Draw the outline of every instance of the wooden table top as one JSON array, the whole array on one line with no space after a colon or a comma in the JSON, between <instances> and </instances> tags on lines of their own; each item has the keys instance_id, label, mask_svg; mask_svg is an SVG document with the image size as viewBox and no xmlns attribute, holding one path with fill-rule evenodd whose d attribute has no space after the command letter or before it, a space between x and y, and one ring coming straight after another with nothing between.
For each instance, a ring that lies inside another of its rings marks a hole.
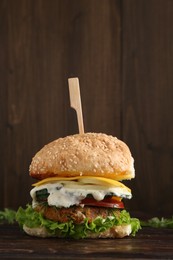
<instances>
[{"instance_id":1,"label":"wooden table top","mask_svg":"<svg viewBox=\"0 0 173 260\"><path fill-rule=\"evenodd\" d=\"M169 229L164 229L144 228L138 232L135 237L129 237L121 239L87 239L79 240L63 239L51 238L47 239L30 237L22 232L17 225L0 225L0 259L77 259L113 259L117 258L122 259L173 259L173 230Z\"/></svg>"}]
</instances>

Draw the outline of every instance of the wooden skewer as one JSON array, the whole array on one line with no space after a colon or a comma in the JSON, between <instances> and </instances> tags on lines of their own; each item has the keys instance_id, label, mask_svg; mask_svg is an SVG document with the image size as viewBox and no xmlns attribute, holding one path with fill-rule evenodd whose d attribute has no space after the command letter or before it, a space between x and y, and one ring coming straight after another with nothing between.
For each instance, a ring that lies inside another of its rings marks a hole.
<instances>
[{"instance_id":1,"label":"wooden skewer","mask_svg":"<svg viewBox=\"0 0 173 260\"><path fill-rule=\"evenodd\" d=\"M81 99L80 93L79 80L78 78L69 78L68 81L69 86L70 102L70 106L74 109L76 110L78 125L80 135L81 134L85 133L84 132L83 116L82 112Z\"/></svg>"}]
</instances>

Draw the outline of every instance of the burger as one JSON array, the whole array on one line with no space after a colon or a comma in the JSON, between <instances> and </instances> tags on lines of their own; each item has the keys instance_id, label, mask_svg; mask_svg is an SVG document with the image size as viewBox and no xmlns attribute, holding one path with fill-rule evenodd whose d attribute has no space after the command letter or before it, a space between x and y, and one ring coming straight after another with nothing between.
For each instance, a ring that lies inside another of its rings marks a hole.
<instances>
[{"instance_id":1,"label":"burger","mask_svg":"<svg viewBox=\"0 0 173 260\"><path fill-rule=\"evenodd\" d=\"M30 176L37 180L34 184L30 193L32 200L31 206L29 203L25 208L20 207L17 212L16 218L19 224L28 235L40 237L46 237L73 238L77 239L84 238L120 238L131 235L135 235L140 228L140 221L136 218L131 218L130 214L125 210L123 199L132 199L131 190L121 182L135 177L134 164L134 160L128 147L124 142L115 137L101 133L85 133L83 134L76 134L55 140L44 146L33 158L29 170Z\"/></svg>"}]
</instances>

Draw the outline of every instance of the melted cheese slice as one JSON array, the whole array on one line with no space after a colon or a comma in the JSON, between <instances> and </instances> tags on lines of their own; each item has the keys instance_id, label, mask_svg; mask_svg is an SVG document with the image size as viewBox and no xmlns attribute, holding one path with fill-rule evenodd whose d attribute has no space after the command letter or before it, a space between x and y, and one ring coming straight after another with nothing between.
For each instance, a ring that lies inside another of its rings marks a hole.
<instances>
[{"instance_id":1,"label":"melted cheese slice","mask_svg":"<svg viewBox=\"0 0 173 260\"><path fill-rule=\"evenodd\" d=\"M89 184L94 185L98 185L112 187L119 187L125 189L129 192L131 192L131 190L123 184L121 182L111 179L102 177L86 176L78 176L76 177L53 177L47 178L38 182L33 184L32 186L40 186L49 183L64 181L76 181L81 184L83 183L84 185Z\"/></svg>"},{"instance_id":2,"label":"melted cheese slice","mask_svg":"<svg viewBox=\"0 0 173 260\"><path fill-rule=\"evenodd\" d=\"M86 198L88 194L92 195L94 199L98 200L103 200L107 194L112 194L120 198L120 201L122 198L126 198L130 199L132 197L131 190L119 181L103 177L88 176L66 177L59 177L50 177L33 184L34 188L32 189L30 193L33 200L33 207L39 204L36 197L36 192L42 189L47 189L49 195L47 201L49 206L64 207L69 207L75 205L79 205L82 199Z\"/></svg>"},{"instance_id":3,"label":"melted cheese slice","mask_svg":"<svg viewBox=\"0 0 173 260\"><path fill-rule=\"evenodd\" d=\"M74 205L79 205L82 199L86 198L89 194L93 196L94 199L99 201L104 199L105 196L111 194L120 198L120 201L122 198L126 198L130 199L132 197L130 189L120 182L118 181L102 177L86 176L80 176L76 177L53 177L45 179L33 184L34 188L32 189L30 193L33 200L33 208L39 204L36 197L36 192L43 189L47 189L49 195L47 199L48 205L52 206L61 207L65 207L67 208Z\"/></svg>"}]
</instances>

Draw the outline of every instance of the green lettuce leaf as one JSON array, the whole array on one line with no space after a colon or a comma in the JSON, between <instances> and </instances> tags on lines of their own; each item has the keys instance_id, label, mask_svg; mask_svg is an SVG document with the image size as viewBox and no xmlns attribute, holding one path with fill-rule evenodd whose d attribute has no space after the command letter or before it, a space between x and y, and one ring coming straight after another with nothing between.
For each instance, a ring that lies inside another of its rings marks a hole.
<instances>
[{"instance_id":1,"label":"green lettuce leaf","mask_svg":"<svg viewBox=\"0 0 173 260\"><path fill-rule=\"evenodd\" d=\"M3 211L0 211L0 223L3 224L1 223L6 223L13 224L15 221L16 215L16 211L13 211L15 210L5 208Z\"/></svg>"},{"instance_id":2,"label":"green lettuce leaf","mask_svg":"<svg viewBox=\"0 0 173 260\"><path fill-rule=\"evenodd\" d=\"M161 217L163 218L154 217L146 221L142 221L142 220L140 221L141 225L141 226L146 227L162 228L173 228L173 215L172 218L167 218Z\"/></svg>"},{"instance_id":3,"label":"green lettuce leaf","mask_svg":"<svg viewBox=\"0 0 173 260\"><path fill-rule=\"evenodd\" d=\"M43 217L41 213L37 212L32 209L31 205L27 205L26 209L23 209L21 206L18 210L16 214L16 220L22 228L24 224L25 225L30 228L43 227L45 227L49 233L53 236L61 235L63 237L70 237L78 239L87 237L88 232L97 233L102 232L116 225L131 224L132 228L132 232L131 235L135 237L136 232L141 228L140 226L140 222L139 220L135 218L131 218L129 214L126 210L122 210L120 215L118 216L114 215L113 217L108 217L105 219L98 217L93 221L90 224L87 219L85 220L83 224L75 224L71 221L64 223L60 223L46 219Z\"/></svg>"}]
</instances>

